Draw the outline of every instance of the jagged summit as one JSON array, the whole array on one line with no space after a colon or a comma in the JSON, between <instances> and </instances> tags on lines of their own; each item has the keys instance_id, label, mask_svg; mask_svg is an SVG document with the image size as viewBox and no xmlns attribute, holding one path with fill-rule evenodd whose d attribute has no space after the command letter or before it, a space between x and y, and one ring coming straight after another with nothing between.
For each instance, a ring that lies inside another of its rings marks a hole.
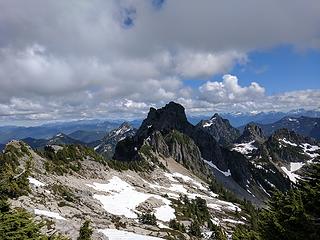
<instances>
[{"instance_id":1,"label":"jagged summit","mask_svg":"<svg viewBox=\"0 0 320 240\"><path fill-rule=\"evenodd\" d=\"M297 144L309 142L307 143L315 143L315 140L311 139L312 138L305 137L299 134L298 134L294 131L289 130L285 128L284 128L276 130L269 138L278 140L285 139L289 141L293 142Z\"/></svg>"},{"instance_id":2,"label":"jagged summit","mask_svg":"<svg viewBox=\"0 0 320 240\"><path fill-rule=\"evenodd\" d=\"M164 137L171 133L174 129L175 130L191 138L201 152L201 157L209 161L221 161L217 163L222 169L226 169L227 165L223 163L221 151L215 139L208 133L202 129L194 126L188 122L185 112L184 106L174 102L171 102L159 109L151 108L146 118L141 125L134 137L130 139L128 138L118 143L115 152L114 158L120 160L129 160L136 159L138 152L145 140L149 138L154 133L157 131L161 133Z\"/></svg>"},{"instance_id":3,"label":"jagged summit","mask_svg":"<svg viewBox=\"0 0 320 240\"><path fill-rule=\"evenodd\" d=\"M237 142L239 143L243 143L248 142L255 141L259 143L261 143L265 141L266 139L264 134L261 128L257 125L253 123L248 123L250 124L247 124L244 130L242 135L238 138Z\"/></svg>"},{"instance_id":4,"label":"jagged summit","mask_svg":"<svg viewBox=\"0 0 320 240\"><path fill-rule=\"evenodd\" d=\"M104 136L104 138L91 144L95 151L108 158L110 158L113 156L117 143L127 137L131 137L135 135L136 131L136 130L131 124L127 122L123 122L119 127L114 129Z\"/></svg>"},{"instance_id":5,"label":"jagged summit","mask_svg":"<svg viewBox=\"0 0 320 240\"><path fill-rule=\"evenodd\" d=\"M179 104L174 102L170 102L163 107L159 109L151 108L146 119L142 123L142 124L137 133L138 138L143 138L147 137L148 133L155 130L167 133L174 129L180 131L184 131L193 127L188 121L186 116L184 107Z\"/></svg>"},{"instance_id":6,"label":"jagged summit","mask_svg":"<svg viewBox=\"0 0 320 240\"><path fill-rule=\"evenodd\" d=\"M218 142L223 145L227 145L233 143L240 135L240 131L237 129L231 126L229 120L223 118L217 113L216 113L208 120L204 120L200 121L197 125L198 128L201 128L212 135L215 139Z\"/></svg>"}]
</instances>

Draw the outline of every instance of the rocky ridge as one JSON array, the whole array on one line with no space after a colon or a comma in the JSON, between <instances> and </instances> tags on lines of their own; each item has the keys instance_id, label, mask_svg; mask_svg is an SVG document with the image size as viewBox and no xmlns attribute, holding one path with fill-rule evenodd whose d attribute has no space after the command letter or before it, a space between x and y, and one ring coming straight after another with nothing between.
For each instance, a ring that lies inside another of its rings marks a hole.
<instances>
[{"instance_id":1,"label":"rocky ridge","mask_svg":"<svg viewBox=\"0 0 320 240\"><path fill-rule=\"evenodd\" d=\"M217 194L210 191L208 184L194 175L187 169L173 159L158 157L159 161L166 165L166 169L157 167L151 172L116 171L91 156L85 157L81 160L81 168L75 171L71 169L66 173L60 175L48 171L46 162L50 160L38 154L22 142L12 141L7 146L7 151L13 151L19 154L19 165L23 166L27 158L32 160L32 168L28 178L31 189L30 193L10 201L13 208L19 207L25 209L34 215L37 220L43 220L47 223L42 231L50 234L54 232L58 232L66 235L72 239L76 239L81 225L85 219L91 220L94 231L93 239L105 239L109 237L114 240L115 234L137 234L145 239L151 236L161 239L171 238L178 239L192 239L188 234L169 228L169 220L174 219L182 222L187 229L191 222L186 218L180 218L182 213L179 209L183 206L179 199L184 195L191 201L199 199L204 199L209 212L211 221L220 226L226 233L231 234L235 224L243 224L246 220L246 214L241 209L239 205L224 201L219 199ZM152 212L156 217L157 225L148 225L137 221L140 214ZM213 232L204 225L201 229L204 239ZM51 146L57 153L64 147ZM86 153L78 153L82 156Z\"/></svg>"}]
</instances>

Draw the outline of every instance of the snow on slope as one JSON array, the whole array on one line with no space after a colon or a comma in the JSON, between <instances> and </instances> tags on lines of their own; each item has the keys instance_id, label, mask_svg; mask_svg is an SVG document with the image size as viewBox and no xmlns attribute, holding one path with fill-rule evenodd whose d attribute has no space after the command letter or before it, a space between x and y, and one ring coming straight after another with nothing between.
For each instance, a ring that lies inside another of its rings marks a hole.
<instances>
[{"instance_id":1,"label":"snow on slope","mask_svg":"<svg viewBox=\"0 0 320 240\"><path fill-rule=\"evenodd\" d=\"M315 145L312 145L308 143L303 143L305 144L301 144L300 146L303 150L305 154L312 158L314 158L319 157L319 153L315 153L315 152L320 150L320 147Z\"/></svg>"},{"instance_id":2,"label":"snow on slope","mask_svg":"<svg viewBox=\"0 0 320 240\"><path fill-rule=\"evenodd\" d=\"M289 170L285 167L281 167L281 168L285 174L289 177L290 181L293 181L291 182L296 183L299 178L300 180L300 176L294 173L292 173L294 172Z\"/></svg>"},{"instance_id":3,"label":"snow on slope","mask_svg":"<svg viewBox=\"0 0 320 240\"><path fill-rule=\"evenodd\" d=\"M230 150L239 152L245 155L252 153L252 151L258 149L252 144L256 141L250 141L252 142L244 143L234 144L234 147Z\"/></svg>"},{"instance_id":4,"label":"snow on slope","mask_svg":"<svg viewBox=\"0 0 320 240\"><path fill-rule=\"evenodd\" d=\"M114 229L102 229L98 231L108 237L109 240L162 240L162 238L148 236L137 234L131 232Z\"/></svg>"},{"instance_id":5,"label":"snow on slope","mask_svg":"<svg viewBox=\"0 0 320 240\"><path fill-rule=\"evenodd\" d=\"M41 215L52 218L59 220L66 220L66 219L59 215L61 214L49 211L44 210L34 209L35 216L36 215Z\"/></svg>"},{"instance_id":6,"label":"snow on slope","mask_svg":"<svg viewBox=\"0 0 320 240\"><path fill-rule=\"evenodd\" d=\"M101 202L105 210L110 213L116 215L123 215L129 218L138 218L136 207L141 203L153 197L162 201L164 205L158 208L155 208L155 214L158 219L166 222L170 220L175 218L174 209L170 207L171 201L162 197L158 195L140 192L138 191L132 186L115 175L113 178L109 180L109 183L105 184L93 183L93 185L87 183L87 186L91 187L98 191L108 192L108 195L94 194L93 197Z\"/></svg>"},{"instance_id":7,"label":"snow on slope","mask_svg":"<svg viewBox=\"0 0 320 240\"><path fill-rule=\"evenodd\" d=\"M45 184L41 182L34 178L30 177L28 177L28 179L31 184L36 186L37 187L41 187L45 186Z\"/></svg>"},{"instance_id":8,"label":"snow on slope","mask_svg":"<svg viewBox=\"0 0 320 240\"><path fill-rule=\"evenodd\" d=\"M229 168L227 172L226 172L219 169L216 165L209 161L205 160L202 160L211 167L214 168L220 172L225 176L227 177L232 175L231 174L231 173Z\"/></svg>"}]
</instances>

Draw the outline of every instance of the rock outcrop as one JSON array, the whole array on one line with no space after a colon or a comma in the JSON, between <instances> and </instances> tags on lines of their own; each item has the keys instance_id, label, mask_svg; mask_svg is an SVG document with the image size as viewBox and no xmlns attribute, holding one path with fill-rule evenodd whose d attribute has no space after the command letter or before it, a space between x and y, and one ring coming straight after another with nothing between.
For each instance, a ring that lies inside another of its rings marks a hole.
<instances>
[{"instance_id":1,"label":"rock outcrop","mask_svg":"<svg viewBox=\"0 0 320 240\"><path fill-rule=\"evenodd\" d=\"M211 134L219 144L224 145L229 145L235 141L239 136L240 138L240 132L237 128L232 127L228 120L223 118L218 114L217 113L213 115L213 117L208 120L202 120L195 126L202 129Z\"/></svg>"}]
</instances>

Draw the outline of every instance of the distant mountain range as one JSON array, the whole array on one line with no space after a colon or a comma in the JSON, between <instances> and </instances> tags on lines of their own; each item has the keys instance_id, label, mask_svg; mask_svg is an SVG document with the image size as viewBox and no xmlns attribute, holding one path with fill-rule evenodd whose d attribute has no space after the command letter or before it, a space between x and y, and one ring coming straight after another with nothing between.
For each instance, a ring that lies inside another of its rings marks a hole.
<instances>
[{"instance_id":1,"label":"distant mountain range","mask_svg":"<svg viewBox=\"0 0 320 240\"><path fill-rule=\"evenodd\" d=\"M86 143L97 141L103 138L105 134L121 125L125 120L117 120L109 121L99 120L95 120L83 120L67 122L61 122L45 124L38 126L29 127L15 126L4 126L0 127L0 143L4 144L13 139L35 138L36 139L49 139L59 133L63 133L70 136L72 138L80 141ZM233 127L239 127L243 129L246 124L250 122L253 122L266 125L280 120L285 117L297 118L302 116L316 118L320 118L320 110L309 110L299 109L288 112L262 112L258 113L254 112L248 113L222 113L218 115L228 120ZM211 116L205 116L188 116L187 119L191 124L196 125L204 119L209 119ZM137 119L128 122L135 128L139 128L142 121L141 119ZM312 134L314 136L318 136L317 127ZM268 127L262 127L268 135L269 131Z\"/></svg>"},{"instance_id":2,"label":"distant mountain range","mask_svg":"<svg viewBox=\"0 0 320 240\"><path fill-rule=\"evenodd\" d=\"M256 113L258 112L238 113L221 113L220 115L224 118L228 119L232 126L237 127L245 125L248 123L253 122L261 124L267 124L275 122L287 116L294 117L300 117L302 116L316 118L320 118L320 109L309 110L301 109L296 109L298 110L294 110L287 112L262 112Z\"/></svg>"},{"instance_id":3,"label":"distant mountain range","mask_svg":"<svg viewBox=\"0 0 320 240\"><path fill-rule=\"evenodd\" d=\"M8 126L0 127L0 143L5 143L13 139L23 139L29 137L39 139L49 139L59 133L70 134L79 140L86 142L87 138L96 139L100 137L102 132L106 133L115 128L120 124L117 122L102 121L96 120L85 121L83 120L81 121L66 122L60 123L55 123L45 124L40 126L28 127ZM79 137L79 132L77 131L82 131L86 132L85 136Z\"/></svg>"},{"instance_id":4,"label":"distant mountain range","mask_svg":"<svg viewBox=\"0 0 320 240\"><path fill-rule=\"evenodd\" d=\"M87 144L78 140L74 139L67 135L62 133L58 133L58 134L49 139L37 139L29 137L27 138L22 139L22 141L26 143L30 146L35 149L44 147L47 145L85 145Z\"/></svg>"},{"instance_id":5,"label":"distant mountain range","mask_svg":"<svg viewBox=\"0 0 320 240\"><path fill-rule=\"evenodd\" d=\"M288 129L289 130L294 131L299 134L310 137L320 140L320 118L314 118L302 116L300 117L292 117L287 116L273 123L267 124L263 124L255 123L264 131L262 132L268 136L269 136L277 130L284 128ZM244 126L238 128L242 131L244 127Z\"/></svg>"}]
</instances>

